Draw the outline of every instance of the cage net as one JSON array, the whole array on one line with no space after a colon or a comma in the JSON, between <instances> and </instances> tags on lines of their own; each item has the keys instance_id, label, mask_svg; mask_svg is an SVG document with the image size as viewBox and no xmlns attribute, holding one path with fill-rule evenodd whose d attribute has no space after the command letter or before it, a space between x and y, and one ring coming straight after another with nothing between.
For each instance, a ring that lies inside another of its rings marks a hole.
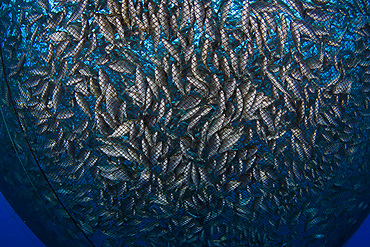
<instances>
[{"instance_id":1,"label":"cage net","mask_svg":"<svg viewBox=\"0 0 370 247\"><path fill-rule=\"evenodd\" d=\"M0 86L2 158L0 169L2 191L41 240L50 246L342 246L369 213L370 47L370 3L365 0L216 0L67 0L4 0L0 6L1 54L2 70Z\"/></svg>"}]
</instances>

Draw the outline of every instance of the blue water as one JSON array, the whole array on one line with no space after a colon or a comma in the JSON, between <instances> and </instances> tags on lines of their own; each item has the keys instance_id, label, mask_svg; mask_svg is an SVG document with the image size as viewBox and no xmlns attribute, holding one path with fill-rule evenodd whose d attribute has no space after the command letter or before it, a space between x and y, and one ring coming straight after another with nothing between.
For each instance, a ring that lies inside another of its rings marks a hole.
<instances>
[{"instance_id":1,"label":"blue water","mask_svg":"<svg viewBox=\"0 0 370 247\"><path fill-rule=\"evenodd\" d=\"M5 247L46 247L32 232L18 216L0 192L0 246Z\"/></svg>"},{"instance_id":2,"label":"blue water","mask_svg":"<svg viewBox=\"0 0 370 247\"><path fill-rule=\"evenodd\" d=\"M370 216L368 216L359 229L349 240L344 246L345 247L357 247L355 246L361 247L365 247L370 246Z\"/></svg>"}]
</instances>

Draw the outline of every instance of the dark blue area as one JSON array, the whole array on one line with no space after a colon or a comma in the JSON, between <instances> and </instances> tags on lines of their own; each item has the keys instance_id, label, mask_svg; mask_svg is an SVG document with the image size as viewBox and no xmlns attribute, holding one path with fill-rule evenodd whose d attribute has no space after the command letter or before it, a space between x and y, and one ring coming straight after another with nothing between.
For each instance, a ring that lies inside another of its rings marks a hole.
<instances>
[{"instance_id":1,"label":"dark blue area","mask_svg":"<svg viewBox=\"0 0 370 247\"><path fill-rule=\"evenodd\" d=\"M18 216L11 207L0 192L0 246L7 247L46 247L31 231Z\"/></svg>"},{"instance_id":2,"label":"dark blue area","mask_svg":"<svg viewBox=\"0 0 370 247\"><path fill-rule=\"evenodd\" d=\"M370 216L368 216L366 220L363 223L358 230L348 241L344 246L345 247L366 247L370 246Z\"/></svg>"}]
</instances>

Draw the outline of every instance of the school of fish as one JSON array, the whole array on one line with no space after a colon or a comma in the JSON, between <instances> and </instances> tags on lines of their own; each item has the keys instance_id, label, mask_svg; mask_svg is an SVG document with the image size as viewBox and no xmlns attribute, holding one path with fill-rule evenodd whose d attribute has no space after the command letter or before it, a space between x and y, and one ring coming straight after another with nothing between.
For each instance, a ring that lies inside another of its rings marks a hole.
<instances>
[{"instance_id":1,"label":"school of fish","mask_svg":"<svg viewBox=\"0 0 370 247\"><path fill-rule=\"evenodd\" d=\"M344 241L343 236L356 222L359 215L354 213L367 210L370 200L359 187L370 186L366 178L353 178L369 174L370 132L370 4L365 0L147 0L39 0L28 2L6 0L1 6L0 29L5 35L1 39L10 91L3 80L0 85L1 105L9 108L14 102L22 129L27 135L47 177L81 229L96 246L337 246ZM59 204L56 200L49 199L50 204Z\"/></svg>"}]
</instances>

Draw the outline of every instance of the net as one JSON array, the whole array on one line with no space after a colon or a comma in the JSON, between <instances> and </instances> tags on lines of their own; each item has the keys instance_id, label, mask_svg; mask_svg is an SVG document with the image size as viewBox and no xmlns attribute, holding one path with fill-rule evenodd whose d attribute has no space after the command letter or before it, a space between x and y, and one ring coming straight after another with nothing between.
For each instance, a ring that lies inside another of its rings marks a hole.
<instances>
[{"instance_id":1,"label":"net","mask_svg":"<svg viewBox=\"0 0 370 247\"><path fill-rule=\"evenodd\" d=\"M3 192L41 240L50 246L339 246L348 239L369 213L369 147L370 40L369 3L364 0L276 0L260 1L142 0L47 1L7 0L0 4L1 55L2 71L0 86L2 158L0 183Z\"/></svg>"}]
</instances>

